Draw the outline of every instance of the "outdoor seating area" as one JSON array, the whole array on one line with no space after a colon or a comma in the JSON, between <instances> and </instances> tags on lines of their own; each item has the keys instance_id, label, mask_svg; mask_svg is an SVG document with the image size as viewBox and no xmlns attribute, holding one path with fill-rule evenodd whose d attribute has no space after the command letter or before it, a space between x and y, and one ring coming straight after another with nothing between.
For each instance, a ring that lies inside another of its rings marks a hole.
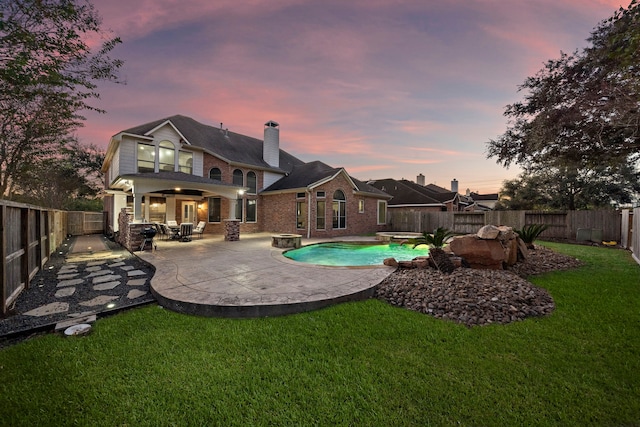
<instances>
[{"instance_id":1,"label":"outdoor seating area","mask_svg":"<svg viewBox=\"0 0 640 427\"><path fill-rule=\"evenodd\" d=\"M153 224L161 241L162 240L169 240L185 242L191 241L193 234L199 234L201 239L204 232L205 225L204 221L199 222L197 227L194 228L193 223L189 222L184 222L179 224L174 220L169 220L166 224L160 223L155 223Z\"/></svg>"}]
</instances>

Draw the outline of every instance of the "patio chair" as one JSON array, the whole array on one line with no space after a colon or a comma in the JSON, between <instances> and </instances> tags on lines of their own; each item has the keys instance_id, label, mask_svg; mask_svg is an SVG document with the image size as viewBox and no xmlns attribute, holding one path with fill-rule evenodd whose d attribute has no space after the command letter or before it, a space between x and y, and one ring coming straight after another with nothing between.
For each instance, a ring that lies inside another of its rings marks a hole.
<instances>
[{"instance_id":1,"label":"patio chair","mask_svg":"<svg viewBox=\"0 0 640 427\"><path fill-rule=\"evenodd\" d=\"M192 240L193 228L193 223L187 223L183 222L180 226L180 240L184 242L190 241Z\"/></svg>"},{"instance_id":2,"label":"patio chair","mask_svg":"<svg viewBox=\"0 0 640 427\"><path fill-rule=\"evenodd\" d=\"M200 221L193 231L193 234L197 234L200 236L200 240L203 236L203 234L206 224L204 221Z\"/></svg>"},{"instance_id":3,"label":"patio chair","mask_svg":"<svg viewBox=\"0 0 640 427\"><path fill-rule=\"evenodd\" d=\"M170 230L165 224L159 223L155 225L157 226L157 227L162 240L167 240L172 232Z\"/></svg>"},{"instance_id":4,"label":"patio chair","mask_svg":"<svg viewBox=\"0 0 640 427\"><path fill-rule=\"evenodd\" d=\"M178 227L178 225L176 221L174 220L168 220L167 222L167 226L172 227Z\"/></svg>"}]
</instances>

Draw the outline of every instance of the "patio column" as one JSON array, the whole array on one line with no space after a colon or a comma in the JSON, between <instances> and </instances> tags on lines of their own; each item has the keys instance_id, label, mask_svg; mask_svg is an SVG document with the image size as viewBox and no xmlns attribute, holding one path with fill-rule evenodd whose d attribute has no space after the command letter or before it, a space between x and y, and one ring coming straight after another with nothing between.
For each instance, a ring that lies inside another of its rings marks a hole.
<instances>
[{"instance_id":1,"label":"patio column","mask_svg":"<svg viewBox=\"0 0 640 427\"><path fill-rule=\"evenodd\" d=\"M237 208L237 204L238 200L234 198L229 198L230 203L229 206L229 219L238 219L236 218Z\"/></svg>"},{"instance_id":2,"label":"patio column","mask_svg":"<svg viewBox=\"0 0 640 427\"><path fill-rule=\"evenodd\" d=\"M134 202L134 221L141 221L143 217L142 206L142 200L143 194L134 192L133 194Z\"/></svg>"}]
</instances>

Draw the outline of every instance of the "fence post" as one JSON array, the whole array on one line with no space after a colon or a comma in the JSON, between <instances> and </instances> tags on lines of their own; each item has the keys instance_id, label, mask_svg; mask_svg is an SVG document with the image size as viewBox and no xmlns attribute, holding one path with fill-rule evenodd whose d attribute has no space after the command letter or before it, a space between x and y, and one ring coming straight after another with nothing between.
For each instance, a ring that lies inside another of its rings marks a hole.
<instances>
[{"instance_id":1,"label":"fence post","mask_svg":"<svg viewBox=\"0 0 640 427\"><path fill-rule=\"evenodd\" d=\"M1 258L0 267L1 287L2 285L1 294L1 310L0 314L4 315L7 311L7 298L6 291L8 288L8 281L6 263L7 265L7 240L5 223L6 221L6 212L7 208L4 204L0 206L0 225L1 239L0 254Z\"/></svg>"},{"instance_id":2,"label":"fence post","mask_svg":"<svg viewBox=\"0 0 640 427\"><path fill-rule=\"evenodd\" d=\"M21 223L22 223L20 239L21 240L20 245L24 252L21 262L21 280L24 280L25 289L29 288L30 279L29 268L29 260L30 256L29 243L29 230L30 226L29 211L30 209L25 207L25 208L20 209L21 213Z\"/></svg>"}]
</instances>

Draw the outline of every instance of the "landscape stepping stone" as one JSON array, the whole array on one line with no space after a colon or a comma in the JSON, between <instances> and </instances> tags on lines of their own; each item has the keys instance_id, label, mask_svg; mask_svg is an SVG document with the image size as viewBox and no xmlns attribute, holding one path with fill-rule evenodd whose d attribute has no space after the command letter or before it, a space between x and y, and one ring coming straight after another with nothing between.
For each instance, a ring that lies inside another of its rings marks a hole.
<instances>
[{"instance_id":1,"label":"landscape stepping stone","mask_svg":"<svg viewBox=\"0 0 640 427\"><path fill-rule=\"evenodd\" d=\"M105 261L103 260L101 261L96 261L87 263L87 267L91 267L98 266L105 264Z\"/></svg>"},{"instance_id":2,"label":"landscape stepping stone","mask_svg":"<svg viewBox=\"0 0 640 427\"><path fill-rule=\"evenodd\" d=\"M92 266L94 267L90 267L86 268L86 271L93 272L99 271L103 268L99 266Z\"/></svg>"},{"instance_id":3,"label":"landscape stepping stone","mask_svg":"<svg viewBox=\"0 0 640 427\"><path fill-rule=\"evenodd\" d=\"M37 317L60 313L67 312L69 309L69 304L65 302L55 302L37 308L24 313L24 315L33 316Z\"/></svg>"},{"instance_id":4,"label":"landscape stepping stone","mask_svg":"<svg viewBox=\"0 0 640 427\"><path fill-rule=\"evenodd\" d=\"M108 274L110 274L114 273L110 270L100 270L92 273L85 277L89 278Z\"/></svg>"},{"instance_id":5,"label":"landscape stepping stone","mask_svg":"<svg viewBox=\"0 0 640 427\"><path fill-rule=\"evenodd\" d=\"M132 270L135 268L132 266L124 265L126 266L121 267L121 269L127 271Z\"/></svg>"},{"instance_id":6,"label":"landscape stepping stone","mask_svg":"<svg viewBox=\"0 0 640 427\"><path fill-rule=\"evenodd\" d=\"M73 279L69 280L66 280L60 281L57 285L58 288L62 287L71 286L75 286L80 284L84 282L84 280L82 279Z\"/></svg>"},{"instance_id":7,"label":"landscape stepping stone","mask_svg":"<svg viewBox=\"0 0 640 427\"><path fill-rule=\"evenodd\" d=\"M80 302L79 305L83 306L88 307L103 305L107 304L107 303L119 298L119 296L115 296L104 295L100 296L99 296L87 301Z\"/></svg>"},{"instance_id":8,"label":"landscape stepping stone","mask_svg":"<svg viewBox=\"0 0 640 427\"><path fill-rule=\"evenodd\" d=\"M118 286L121 283L118 281L111 281L113 282L108 282L99 284L94 286L93 289L97 291L111 290Z\"/></svg>"},{"instance_id":9,"label":"landscape stepping stone","mask_svg":"<svg viewBox=\"0 0 640 427\"><path fill-rule=\"evenodd\" d=\"M140 276L146 276L146 273L140 270L131 270L133 271L128 271L128 273L127 273L129 277Z\"/></svg>"},{"instance_id":10,"label":"landscape stepping stone","mask_svg":"<svg viewBox=\"0 0 640 427\"><path fill-rule=\"evenodd\" d=\"M111 281L118 280L121 278L119 275L115 275L111 274L112 275L106 275L95 277L92 282L94 285L97 284Z\"/></svg>"},{"instance_id":11,"label":"landscape stepping stone","mask_svg":"<svg viewBox=\"0 0 640 427\"><path fill-rule=\"evenodd\" d=\"M132 279L128 280L127 285L132 286L143 286L146 282L147 279L146 278L144 279Z\"/></svg>"},{"instance_id":12,"label":"landscape stepping stone","mask_svg":"<svg viewBox=\"0 0 640 427\"><path fill-rule=\"evenodd\" d=\"M74 313L68 314L68 317L73 318L78 318L85 317L93 315L97 314L96 313L95 311L83 311L85 312Z\"/></svg>"},{"instance_id":13,"label":"landscape stepping stone","mask_svg":"<svg viewBox=\"0 0 640 427\"><path fill-rule=\"evenodd\" d=\"M147 294L148 292L136 289L133 289L128 292L127 297L129 299L135 299Z\"/></svg>"},{"instance_id":14,"label":"landscape stepping stone","mask_svg":"<svg viewBox=\"0 0 640 427\"><path fill-rule=\"evenodd\" d=\"M72 279L78 276L78 272L75 272L71 274L59 274L57 277L58 280L63 280Z\"/></svg>"},{"instance_id":15,"label":"landscape stepping stone","mask_svg":"<svg viewBox=\"0 0 640 427\"><path fill-rule=\"evenodd\" d=\"M64 321L58 322L55 326L55 331L58 332L67 328L74 325L79 324L87 323L88 324L96 322L97 315L93 314L87 316L71 319Z\"/></svg>"},{"instance_id":16,"label":"landscape stepping stone","mask_svg":"<svg viewBox=\"0 0 640 427\"><path fill-rule=\"evenodd\" d=\"M57 298L61 298L68 297L74 294L76 290L77 289L73 286L68 286L70 287L65 287L61 288L55 293L55 297Z\"/></svg>"},{"instance_id":17,"label":"landscape stepping stone","mask_svg":"<svg viewBox=\"0 0 640 427\"><path fill-rule=\"evenodd\" d=\"M121 261L119 262L108 265L108 267L112 268L115 267L120 267L125 265L125 263Z\"/></svg>"}]
</instances>

